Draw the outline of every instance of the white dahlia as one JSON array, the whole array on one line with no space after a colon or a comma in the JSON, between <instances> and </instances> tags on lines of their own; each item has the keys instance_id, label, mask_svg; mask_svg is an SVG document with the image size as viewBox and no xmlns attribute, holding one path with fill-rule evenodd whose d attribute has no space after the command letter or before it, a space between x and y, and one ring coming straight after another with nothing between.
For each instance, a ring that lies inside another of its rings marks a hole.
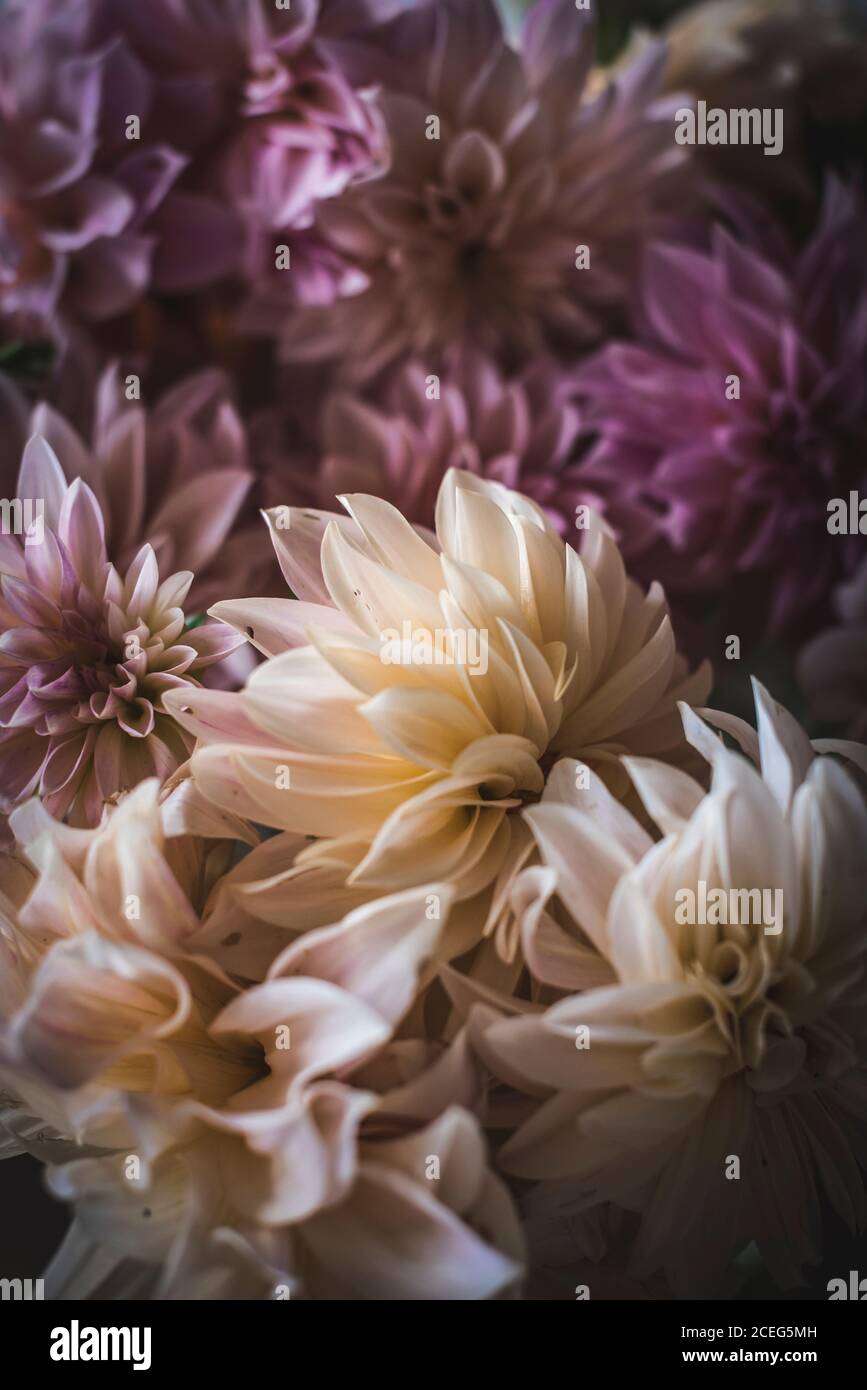
<instances>
[{"instance_id":1,"label":"white dahlia","mask_svg":"<svg viewBox=\"0 0 867 1390\"><path fill-rule=\"evenodd\" d=\"M501 1077L541 1101L499 1153L505 1172L542 1181L534 1200L548 1217L557 1208L565 1243L572 1220L606 1202L640 1215L628 1272L642 1280L664 1271L676 1291L717 1288L722 1271L754 1242L778 1283L797 1284L803 1263L819 1258L823 1203L855 1229L867 1222L867 1111L867 912L863 884L867 831L867 806L851 771L835 756L818 756L795 720L757 687L758 733L725 715L715 721L739 738L751 758L729 750L688 710L684 717L691 738L713 765L709 793L683 772L642 757L624 759L646 811L660 832L656 839L594 778L588 790L576 790L573 764L563 763L551 778L546 801L526 813L545 864L527 871L519 886L526 957L537 980L535 995L518 1016L497 1019L488 1002L475 1017L481 1054ZM866 749L836 745L863 766Z\"/></svg>"}]
</instances>

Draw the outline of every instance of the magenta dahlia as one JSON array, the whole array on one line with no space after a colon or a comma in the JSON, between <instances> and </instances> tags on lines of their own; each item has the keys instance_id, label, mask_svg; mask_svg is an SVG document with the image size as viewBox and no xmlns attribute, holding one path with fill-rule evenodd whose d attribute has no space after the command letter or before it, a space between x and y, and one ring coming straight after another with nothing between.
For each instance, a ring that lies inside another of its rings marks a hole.
<instances>
[{"instance_id":1,"label":"magenta dahlia","mask_svg":"<svg viewBox=\"0 0 867 1390\"><path fill-rule=\"evenodd\" d=\"M326 242L342 252L362 277L354 291L331 306L301 309L286 325L283 344L288 360L338 360L348 376L367 379L396 358L414 350L428 361L453 341L470 341L495 355L520 360L548 349L575 351L593 341L623 303L637 246L656 228L670 201L686 152L672 138L678 98L657 98L657 85L665 57L663 47L651 44L613 83L591 97L585 91L594 56L592 23L570 0L540 0L529 13L516 50L509 45L493 0L429 0L380 27L369 42L351 45L353 60L381 89L379 100L392 150L387 172L353 186L338 200L320 204L316 225Z\"/></svg>"},{"instance_id":2,"label":"magenta dahlia","mask_svg":"<svg viewBox=\"0 0 867 1390\"><path fill-rule=\"evenodd\" d=\"M672 597L723 588L727 617L757 631L803 630L822 620L833 585L853 572L864 551L864 538L831 524L833 506L865 483L867 420L867 218L861 197L835 181L827 189L821 218L809 243L797 251L767 222L738 219L738 235L717 224L707 250L659 243L647 252L634 342L609 345L578 373L579 392L597 440L586 462L586 480L610 498L614 523L621 507L629 514L621 539L635 571L661 580Z\"/></svg>"},{"instance_id":3,"label":"magenta dahlia","mask_svg":"<svg viewBox=\"0 0 867 1390\"><path fill-rule=\"evenodd\" d=\"M222 622L210 622L188 629L182 608L194 576L186 571L162 579L152 546L143 545L126 570L118 570L107 558L103 514L93 491L79 478L69 487L55 454L45 439L35 435L25 449L15 498L4 501L0 556L0 780L3 810L39 791L51 813L77 824L97 824L105 801L152 775L164 778L189 756L193 741L162 708L162 696L171 688L199 683L194 677L237 647L240 639Z\"/></svg>"}]
</instances>

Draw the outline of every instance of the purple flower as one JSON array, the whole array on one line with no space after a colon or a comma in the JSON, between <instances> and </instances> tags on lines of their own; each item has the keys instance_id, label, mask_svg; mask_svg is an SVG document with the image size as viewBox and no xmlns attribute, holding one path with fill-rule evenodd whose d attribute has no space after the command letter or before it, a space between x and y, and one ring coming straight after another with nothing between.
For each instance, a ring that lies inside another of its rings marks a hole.
<instances>
[{"instance_id":1,"label":"purple flower","mask_svg":"<svg viewBox=\"0 0 867 1390\"><path fill-rule=\"evenodd\" d=\"M52 814L78 825L98 823L105 801L154 774L163 779L188 757L193 741L162 708L162 696L171 688L198 684L195 675L236 648L240 639L224 624L213 621L187 631L183 605L194 576L186 571L161 580L153 547L144 544L126 569L119 571L107 558L103 514L93 491L79 478L69 487L55 454L45 440L35 435L24 451L14 508L8 508L0 541L0 778L4 811L38 791Z\"/></svg>"},{"instance_id":2,"label":"purple flower","mask_svg":"<svg viewBox=\"0 0 867 1390\"><path fill-rule=\"evenodd\" d=\"M130 6L126 0L100 0L101 32L122 32L142 62L163 80L165 110L172 111L177 92L191 89L199 95L199 114L186 141L183 121L176 139L191 158L183 182L161 214L161 228L172 232L161 267L163 284L184 289L204 257L207 265L211 197L217 197L232 216L241 245L237 266L254 284L274 266L279 231L309 229L317 201L340 194L349 182L385 159L382 126L368 93L355 85L350 67L340 61L339 49L346 39L394 10L394 0L294 0L289 8L279 8L270 0L149 0L146 6ZM279 288L307 299L318 296L322 264L335 261L333 255L319 259L309 254L293 263L294 274Z\"/></svg>"},{"instance_id":3,"label":"purple flower","mask_svg":"<svg viewBox=\"0 0 867 1390\"><path fill-rule=\"evenodd\" d=\"M153 219L184 167L184 158L171 146L152 137L147 117L155 98L153 82L120 37L96 47L88 35L95 7L87 0L61 5L49 0L31 0L0 15L0 313L5 319L27 323L48 321L57 309L91 320L104 319L126 310L151 282L156 241ZM142 120L138 139L127 139L129 115Z\"/></svg>"},{"instance_id":4,"label":"purple flower","mask_svg":"<svg viewBox=\"0 0 867 1390\"><path fill-rule=\"evenodd\" d=\"M0 15L0 313L20 325L49 321L58 309L75 319L104 320L126 312L149 290L168 294L194 292L245 272L256 276L263 255L260 240L277 230L310 226L315 201L332 196L384 154L380 124L368 96L358 90L329 47L393 8L390 0L294 0L288 10L262 0L150 0L143 6L120 0L26 0Z\"/></svg>"},{"instance_id":5,"label":"purple flower","mask_svg":"<svg viewBox=\"0 0 867 1390\"><path fill-rule=\"evenodd\" d=\"M835 181L827 189L820 221L805 247L796 252L772 225L740 221L741 239L715 225L707 251L661 243L647 252L634 344L611 344L581 370L578 379L589 425L599 434L585 466L587 482L608 497L634 570L661 580L673 598L722 589L726 618L755 633L809 629L825 612L833 584L853 571L864 551L861 537L831 533L828 503L864 483L867 439L867 221L863 204L854 193Z\"/></svg>"},{"instance_id":6,"label":"purple flower","mask_svg":"<svg viewBox=\"0 0 867 1390\"><path fill-rule=\"evenodd\" d=\"M318 208L317 230L363 277L353 293L331 306L304 309L288 320L282 344L288 361L337 359L348 377L364 380L411 351L431 362L452 342L469 341L502 360L521 361L549 349L571 353L593 341L624 303L636 250L669 206L686 152L674 140L674 114L679 98L656 98L665 49L653 44L610 86L582 100L594 55L592 27L570 0L540 0L528 16L517 52L508 45L493 0L430 0L377 29L370 42L351 45L354 64L381 85L380 104L392 148L389 169Z\"/></svg>"}]
</instances>

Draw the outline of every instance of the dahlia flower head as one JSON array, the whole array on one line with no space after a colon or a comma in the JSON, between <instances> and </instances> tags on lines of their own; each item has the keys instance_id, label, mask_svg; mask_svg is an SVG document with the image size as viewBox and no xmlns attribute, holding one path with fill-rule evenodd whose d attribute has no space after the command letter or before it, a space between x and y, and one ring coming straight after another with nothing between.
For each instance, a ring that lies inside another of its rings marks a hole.
<instances>
[{"instance_id":1,"label":"dahlia flower head","mask_svg":"<svg viewBox=\"0 0 867 1390\"><path fill-rule=\"evenodd\" d=\"M334 898L345 909L378 893L404 890L432 878L453 886L457 900L440 944L445 956L461 954L492 932L507 958L516 950L505 908L510 877L532 846L517 812L543 791L547 770L559 755L583 753L618 787L628 786L618 759L627 750L680 758L685 748L675 701L706 696L710 674L703 668L691 675L678 651L660 587L645 593L627 577L617 547L602 521L590 512L580 557L529 498L474 475L450 470L441 486L436 511L436 539L428 543L387 501L359 494L341 499L350 516L281 507L267 514L282 571L297 599L231 600L209 611L241 631L267 658L238 694L188 689L166 693L164 705L199 743L190 767L204 799L255 822L283 832L247 857L242 895L248 911L285 927Z\"/></svg>"},{"instance_id":2,"label":"dahlia flower head","mask_svg":"<svg viewBox=\"0 0 867 1390\"><path fill-rule=\"evenodd\" d=\"M48 322L59 307L71 319L105 320L131 309L146 292L190 293L259 267L263 254L257 238L276 228L309 226L315 201L332 196L383 156L381 131L371 104L322 41L356 31L394 8L385 0L297 0L285 11L263 0L154 1L143 8L116 0L29 0L10 6L0 19L0 210L3 232L0 262L0 311L17 323ZM331 258L310 248L309 275L314 287L331 276Z\"/></svg>"},{"instance_id":3,"label":"dahlia flower head","mask_svg":"<svg viewBox=\"0 0 867 1390\"><path fill-rule=\"evenodd\" d=\"M616 1210L638 1215L625 1273L643 1281L663 1272L675 1294L718 1291L721 1275L753 1241L778 1284L797 1285L804 1263L819 1260L823 1203L855 1230L867 1221L865 1098L865 919L863 865L867 842L867 806L855 776L867 769L867 747L810 741L792 716L756 686L758 730L727 714L703 713L737 740L745 752L730 751L696 714L684 707L685 728L713 769L709 791L681 770L641 756L624 758L645 813L637 819L595 778L582 782L570 761L557 764L540 804L525 813L543 860L514 885L533 990L530 999L469 996L470 1032L480 1056L500 1081L535 1099L532 1112L499 1150L502 1171L538 1183L526 1202L531 1246L539 1244L560 1268L586 1255L589 1217L598 1239Z\"/></svg>"},{"instance_id":4,"label":"dahlia flower head","mask_svg":"<svg viewBox=\"0 0 867 1390\"><path fill-rule=\"evenodd\" d=\"M31 409L22 394L7 384L1 402L8 411L8 432L0 442L0 487L8 497L14 492L22 450L30 436L41 435L53 450L70 485L79 477L91 488L103 514L107 555L120 571L127 569L144 543L150 543L162 574L188 569L194 576L186 602L189 614L202 614L209 604L233 592L256 591L268 585L269 562L254 545L249 500L254 481L244 425L233 402L230 384L223 372L210 368L183 379L150 407L140 399L141 378L123 375L115 362L88 384L93 406L81 431L48 400Z\"/></svg>"},{"instance_id":5,"label":"dahlia flower head","mask_svg":"<svg viewBox=\"0 0 867 1390\"><path fill-rule=\"evenodd\" d=\"M236 835L255 843L248 829L216 812L192 807L186 790L161 807L157 779L148 779L107 808L100 825L88 830L56 822L36 798L11 813L12 849L4 856L0 881L3 926L2 941L0 1066L4 1088L15 1097L2 1121L7 1133L31 1144L37 1122L43 1131L33 1150L44 1160L62 1143L112 1148L133 1138L122 1096L136 1094L178 1096L194 1094L220 1102L257 1074L256 1048L235 1051L209 1035L209 1025L236 990L194 945L209 892L233 859Z\"/></svg>"},{"instance_id":6,"label":"dahlia flower head","mask_svg":"<svg viewBox=\"0 0 867 1390\"><path fill-rule=\"evenodd\" d=\"M182 207L170 211L164 232L159 219L187 161L158 125L168 95L157 78L143 67L119 33L98 41L93 34L98 0L29 0L4 8L0 21L0 314L12 323L50 325L57 312L90 321L107 319L128 310L148 288L178 288L189 271L198 276L225 268L225 217L216 201L196 207L207 214L208 238L199 238L200 224L184 221ZM189 233L198 242L194 258L183 240ZM134 138L128 135L130 116L140 123Z\"/></svg>"},{"instance_id":7,"label":"dahlia flower head","mask_svg":"<svg viewBox=\"0 0 867 1390\"><path fill-rule=\"evenodd\" d=\"M287 361L328 360L348 379L366 380L391 362L414 352L432 362L449 344L468 341L513 365L552 350L572 354L592 342L623 306L637 249L671 211L686 153L673 139L673 117L680 100L656 94L664 59L663 46L651 46L615 84L591 100L580 100L595 57L592 22L568 0L539 0L528 15L515 50L509 45L493 0L430 0L397 16L369 37L347 45L358 67L380 86L378 100L391 146L386 172L347 190L340 199L320 205L315 227L356 271L360 282L331 305L300 310L287 321L281 344Z\"/></svg>"},{"instance_id":8,"label":"dahlia flower head","mask_svg":"<svg viewBox=\"0 0 867 1390\"><path fill-rule=\"evenodd\" d=\"M27 1150L49 1165L49 1188L76 1205L72 1226L45 1279L54 1298L117 1297L360 1297L487 1298L513 1290L522 1272L523 1244L510 1198L488 1167L481 1127L467 1108L481 1089L471 1057L463 1043L434 1054L425 1042L394 1039L442 925L426 916L421 890L384 898L324 930L308 933L272 960L267 979L250 989L224 973L211 957L201 915L245 827L202 803L187 781L160 804L158 783L147 780L111 808L98 828L81 831L53 823L42 805L29 803L11 816L19 851L6 862L0 884L0 1010L0 1072L6 1152Z\"/></svg>"},{"instance_id":9,"label":"dahlia flower head","mask_svg":"<svg viewBox=\"0 0 867 1390\"><path fill-rule=\"evenodd\" d=\"M395 9L394 0L296 0L283 8L268 0L156 0L141 11L124 0L98 0L98 33L122 33L145 67L170 83L173 97L175 89L197 95L197 119L177 136L191 163L170 212L179 232L182 218L195 221L208 197L219 199L234 225L235 268L254 282L264 279L287 294L314 299L334 292L332 280L343 276L332 255L304 230L310 227L317 202L340 194L349 183L381 166L386 156L384 133L370 94L356 83L349 55L345 62L338 49L349 36L365 32ZM276 233L293 229L299 237L290 275L274 275ZM196 244L187 248L191 264L211 230L202 217Z\"/></svg>"},{"instance_id":10,"label":"dahlia flower head","mask_svg":"<svg viewBox=\"0 0 867 1390\"><path fill-rule=\"evenodd\" d=\"M587 484L611 500L610 520L623 535L624 552L637 574L658 577L673 596L724 589L725 622L753 623L766 634L798 630L822 621L833 586L853 573L864 552L860 535L835 534L829 524L829 504L864 486L867 437L867 292L865 288L865 210L860 196L836 181L828 185L820 223L806 246L795 252L769 220L745 215L744 201L728 205L738 218L737 233L715 224L707 249L665 242L648 249L640 287L636 342L611 344L578 371L578 391L588 427L597 436L584 464Z\"/></svg>"},{"instance_id":11,"label":"dahlia flower head","mask_svg":"<svg viewBox=\"0 0 867 1390\"><path fill-rule=\"evenodd\" d=\"M278 417L264 418L256 432L254 452L269 503L291 497L300 506L327 507L335 496L362 491L390 501L410 522L430 528L434 523L436 500L443 478L451 467L500 483L534 501L564 536L574 534L579 505L599 503L599 498L585 490L576 453L581 424L571 376L550 362L540 362L514 375L505 375L486 355L470 350L451 355L445 376L431 375L418 360L386 373L377 390L366 392L335 391L327 396L311 444L298 450L296 421Z\"/></svg>"},{"instance_id":12,"label":"dahlia flower head","mask_svg":"<svg viewBox=\"0 0 867 1390\"><path fill-rule=\"evenodd\" d=\"M104 518L95 494L80 477L70 485L47 440L34 435L24 450L9 526L0 537L0 762L4 810L39 791L51 813L80 825L97 824L105 801L152 775L164 778L187 758L193 743L164 710L161 698L172 686L185 686L239 645L234 633L218 621L187 629L183 606L194 576L187 570L161 577L153 547L145 543L121 571L107 557Z\"/></svg>"}]
</instances>

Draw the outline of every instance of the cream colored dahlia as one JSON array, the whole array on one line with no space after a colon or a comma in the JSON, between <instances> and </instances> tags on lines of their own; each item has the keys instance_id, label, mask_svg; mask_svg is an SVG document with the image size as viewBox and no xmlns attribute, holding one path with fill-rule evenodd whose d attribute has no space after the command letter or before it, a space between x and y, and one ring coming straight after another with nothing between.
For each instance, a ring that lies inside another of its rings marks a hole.
<instances>
[{"instance_id":1,"label":"cream colored dahlia","mask_svg":"<svg viewBox=\"0 0 867 1390\"><path fill-rule=\"evenodd\" d=\"M174 1126L148 1114L145 1122L149 1149L146 1173L137 1185L127 1180L123 1155L82 1159L52 1168L48 1181L55 1194L76 1203L77 1217L45 1277L48 1297L64 1299L99 1298L435 1300L473 1300L515 1296L522 1272L523 1242L511 1200L499 1179L490 1171L478 1122L459 1106L449 1106L431 1122L407 1121L404 1134L363 1133L378 1098L333 1080L311 1087L306 1102L267 1111L176 1113Z\"/></svg>"},{"instance_id":2,"label":"cream colored dahlia","mask_svg":"<svg viewBox=\"0 0 867 1390\"><path fill-rule=\"evenodd\" d=\"M46 1278L51 1297L100 1297L108 1289L130 1296L169 1297L479 1299L514 1294L523 1270L523 1238L507 1190L489 1168L479 1123L460 1103L473 1099L470 1060L461 1043L433 1058L423 1038L389 1042L414 999L420 972L435 948L439 925L424 913L425 892L416 889L366 906L336 926L308 933L277 958L265 983L237 996L211 1026L212 1033L242 1051L255 1042L261 1057L260 1077L220 1106L183 1099L170 1108L162 1098L129 1107L143 1164L140 1181L130 1184L123 1154L75 1158L53 1168L48 1182L55 1194L76 1203L76 1219ZM372 1086L395 1074L403 1079L377 1093Z\"/></svg>"},{"instance_id":3,"label":"cream colored dahlia","mask_svg":"<svg viewBox=\"0 0 867 1390\"><path fill-rule=\"evenodd\" d=\"M533 1113L500 1150L501 1167L510 1174L541 1181L531 1201L549 1229L556 1214L564 1256L574 1224L606 1202L640 1216L627 1271L642 1280L663 1272L677 1291L714 1291L725 1268L754 1242L778 1283L797 1284L803 1264L819 1258L823 1204L855 1229L867 1222L867 1110L867 909L863 888L867 809L849 762L817 753L794 719L757 687L758 733L726 715L712 718L739 739L750 757L730 750L689 710L684 715L689 735L713 766L709 792L683 772L649 758L624 759L658 836L654 837L595 778L588 790L576 789L575 765L566 761L554 771L544 802L526 813L543 860L517 883L526 956L536 982L532 998L499 1019L489 999L477 1009L474 1025L481 1054L500 1078L537 1099ZM836 752L864 766L867 749L839 744Z\"/></svg>"},{"instance_id":4,"label":"cream colored dahlia","mask_svg":"<svg viewBox=\"0 0 867 1390\"><path fill-rule=\"evenodd\" d=\"M523 1243L509 1196L489 1170L479 1122L463 1107L479 1094L467 1048L457 1039L452 1055L415 1036L407 1018L444 922L427 908L430 895L447 915L450 890L437 884L382 898L328 927L307 933L273 960L266 980L246 990L210 959L199 916L239 827L205 808L182 788L191 805L159 804L153 780L120 802L95 832L60 827L35 803L14 814L12 824L27 855L6 863L0 904L0 1064L2 1153L26 1150L53 1166L49 1185L78 1208L69 1234L46 1276L54 1297L167 1296L486 1298L513 1290L521 1274ZM227 844L172 833L192 820Z\"/></svg>"},{"instance_id":5,"label":"cream colored dahlia","mask_svg":"<svg viewBox=\"0 0 867 1390\"><path fill-rule=\"evenodd\" d=\"M618 549L604 524L588 512L581 553L564 542L536 504L501 485L450 469L441 486L436 511L436 542L422 538L391 504L366 495L344 497L348 518L278 507L267 514L282 570L298 599L219 603L211 613L235 626L268 657L238 695L186 689L165 697L168 709L201 743L191 762L196 783L207 800L289 836L253 853L244 868L249 909L289 926L294 909L288 881L315 871L335 889L363 895L399 891L433 879L451 884L460 903L487 892L494 914L513 870L531 847L518 813L541 795L549 767L562 755L580 756L620 786L627 782L617 760L626 752L678 757L685 747L675 702L704 697L710 680L704 669L690 676L676 646L662 591L654 585L646 595L626 575ZM452 955L478 942L486 908L453 916L443 947ZM316 837L295 864L299 836Z\"/></svg>"},{"instance_id":6,"label":"cream colored dahlia","mask_svg":"<svg viewBox=\"0 0 867 1390\"><path fill-rule=\"evenodd\" d=\"M158 804L158 783L151 778L109 810L98 829L75 829L59 824L35 800L12 814L10 825L17 838L17 853L4 856L0 902L0 1086L19 1099L3 1125L26 1136L29 1117L39 1117L53 1137L110 1144L127 1134L121 1101L124 1096L198 1097L220 1102L261 1073L258 1049L229 1047L208 1029L238 987L197 946L202 910L212 886L230 863L242 826L215 812L207 816L207 839L173 833L176 806Z\"/></svg>"}]
</instances>

